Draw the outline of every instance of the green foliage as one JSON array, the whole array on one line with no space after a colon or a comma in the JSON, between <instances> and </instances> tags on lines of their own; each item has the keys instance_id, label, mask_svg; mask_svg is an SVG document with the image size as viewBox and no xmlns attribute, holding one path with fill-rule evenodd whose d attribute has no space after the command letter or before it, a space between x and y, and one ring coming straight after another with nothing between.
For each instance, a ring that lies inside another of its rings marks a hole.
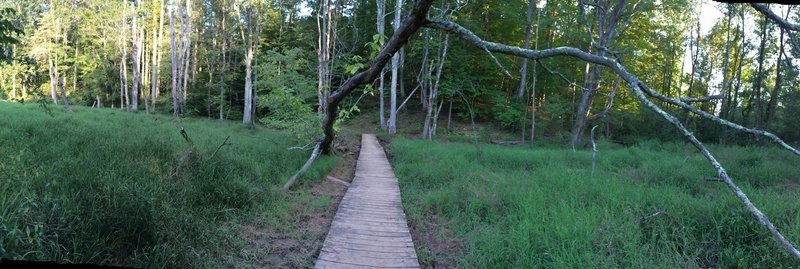
<instances>
[{"instance_id":1,"label":"green foliage","mask_svg":"<svg viewBox=\"0 0 800 269\"><path fill-rule=\"evenodd\" d=\"M440 236L442 231L450 230L461 247L459 253L444 253L425 245L417 245L419 253L431 253L422 263L431 267L441 257L455 254L459 268L788 268L797 262L784 252L765 229L751 216L723 183L705 180L715 172L691 145L651 141L624 148L601 140L595 175L591 173L591 151L574 152L558 148L512 148L482 144L479 150L468 144L416 141L399 138L392 141L393 166L402 186L404 206L412 225L419 227L437 227L435 231L422 232L419 236ZM776 147L711 147L741 187L791 241L800 241L800 230L798 181L800 170L794 169L800 162L797 157ZM667 214L652 215L661 211Z\"/></svg>"},{"instance_id":2,"label":"green foliage","mask_svg":"<svg viewBox=\"0 0 800 269\"><path fill-rule=\"evenodd\" d=\"M165 116L135 115L112 110L75 107L72 114L53 109L54 117L48 116L32 103L24 105L0 102L0 167L0 257L12 259L41 260L63 263L110 264L144 268L196 268L251 267L238 253L253 251L239 232L242 226L256 224L278 232L296 221L290 210L305 208L310 195L303 186L325 174L333 164L333 159L324 156L301 179L295 193L280 192L283 181L304 163L308 152L287 150L286 145L298 142L290 136L273 131L245 129L233 122L182 119L175 121ZM232 145L222 147L213 159L208 159L227 135ZM195 143L188 146L179 133L182 126Z\"/></svg>"},{"instance_id":3,"label":"green foliage","mask_svg":"<svg viewBox=\"0 0 800 269\"><path fill-rule=\"evenodd\" d=\"M268 127L289 131L303 141L309 141L321 136L320 124L320 120L317 114L313 112L307 103L305 103L286 88L280 88L272 91L261 99L261 104L269 108L270 113L260 121Z\"/></svg>"},{"instance_id":4,"label":"green foliage","mask_svg":"<svg viewBox=\"0 0 800 269\"><path fill-rule=\"evenodd\" d=\"M0 8L0 44L15 44L20 42L16 37L24 34L23 30L19 28L19 26L14 24L12 20L17 14L16 10L10 7Z\"/></svg>"},{"instance_id":5,"label":"green foliage","mask_svg":"<svg viewBox=\"0 0 800 269\"><path fill-rule=\"evenodd\" d=\"M311 109L316 103L316 89L312 79L303 74L308 63L303 57L304 50L297 48L280 51L275 49L267 51L255 68L257 76L254 84L259 93L258 106L269 110L268 114L259 120L268 127L289 131L303 141L309 141L321 136L319 116Z\"/></svg>"}]
</instances>

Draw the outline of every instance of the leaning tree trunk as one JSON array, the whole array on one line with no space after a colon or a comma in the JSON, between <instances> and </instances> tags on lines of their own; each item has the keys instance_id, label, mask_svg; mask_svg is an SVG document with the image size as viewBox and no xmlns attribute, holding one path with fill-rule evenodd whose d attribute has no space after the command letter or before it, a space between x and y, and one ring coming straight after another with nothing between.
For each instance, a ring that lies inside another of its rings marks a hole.
<instances>
[{"instance_id":1,"label":"leaning tree trunk","mask_svg":"<svg viewBox=\"0 0 800 269\"><path fill-rule=\"evenodd\" d=\"M767 217L751 202L747 196L732 180L725 169L707 149L677 118L670 114L648 99L648 96L682 108L702 117L727 126L737 130L769 138L800 157L800 151L790 146L773 134L760 130L747 128L720 118L695 108L682 101L662 95L651 89L638 78L630 73L616 60L587 53L576 48L564 47L533 51L496 43L484 41L473 33L457 24L449 22L430 21L425 18L433 0L417 0L412 11L403 24L373 61L368 69L357 74L349 79L326 100L329 105L323 119L323 130L326 136L316 145L312 155L303 167L292 179L296 179L296 175L307 169L319 154L320 149L329 153L334 136L333 125L336 120L338 103L357 87L370 83L377 77L380 71L389 60L390 56L397 52L418 29L423 26L443 30L457 35L480 48L491 51L528 58L534 60L557 56L568 56L609 67L622 77L628 85L631 93L643 106L657 113L682 133L700 152L711 164L721 179L759 223L765 227L779 244L788 252L796 258L800 260L800 253L777 229ZM292 180L283 186L285 190L291 187Z\"/></svg>"},{"instance_id":2,"label":"leaning tree trunk","mask_svg":"<svg viewBox=\"0 0 800 269\"><path fill-rule=\"evenodd\" d=\"M671 124L696 147L709 162L726 185L760 224L764 226L778 243L789 253L796 258L800 260L800 252L777 229L773 224L750 200L747 196L731 179L726 170L699 140L676 118L648 99L648 96L682 108L704 118L740 131L769 138L800 157L800 151L790 146L773 134L756 129L747 128L720 118L714 115L695 108L682 101L665 96L651 89L638 78L629 72L616 60L587 53L575 48L567 47L562 47L538 51L525 50L520 48L491 42L484 41L473 33L457 24L449 22L428 21L425 26L443 30L457 35L480 48L496 52L523 57L536 60L556 56L571 56L589 62L609 67L622 77L629 87L630 93L645 107L655 112Z\"/></svg>"}]
</instances>

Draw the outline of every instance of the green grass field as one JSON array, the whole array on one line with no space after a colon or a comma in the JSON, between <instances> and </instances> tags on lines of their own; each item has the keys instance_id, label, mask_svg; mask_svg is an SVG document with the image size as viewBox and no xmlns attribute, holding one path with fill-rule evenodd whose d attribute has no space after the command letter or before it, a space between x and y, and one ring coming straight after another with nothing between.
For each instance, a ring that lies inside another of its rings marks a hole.
<instances>
[{"instance_id":1,"label":"green grass field","mask_svg":"<svg viewBox=\"0 0 800 269\"><path fill-rule=\"evenodd\" d=\"M438 143L397 138L391 144L392 162L401 185L404 206L417 233L415 240L440 242L448 240L439 237L443 234L453 234L459 250L451 262L462 268L795 268L799 263L784 252L721 182L707 181L716 174L694 148L684 144L645 142L631 148L623 148L604 143L600 146L596 173L591 175L591 152L564 150L563 146L510 148L491 145L474 145L458 143ZM741 187L791 241L800 243L800 158L772 147L711 147ZM454 253L442 253L448 247L416 243L422 264L429 266L448 264L445 259Z\"/></svg>"},{"instance_id":2,"label":"green grass field","mask_svg":"<svg viewBox=\"0 0 800 269\"><path fill-rule=\"evenodd\" d=\"M167 268L201 267L243 267L241 253L247 246L237 231L244 224L280 231L292 229L295 217L291 211L297 204L320 207L319 201L312 201L307 190L310 182L320 178L333 166L335 158L322 157L302 179L294 192L286 193L279 190L284 182L307 158L307 152L286 149L299 144L291 135L262 129L247 130L240 123L198 119L181 119L174 121L168 116L137 114L108 109L74 108L76 112L68 113L60 108L52 108L52 116L38 103L21 104L0 102L0 246L0 258L53 261L63 263L88 263ZM208 159L228 135L233 145L222 147L214 158ZM194 145L187 143L179 133L181 127L185 128Z\"/></svg>"}]
</instances>

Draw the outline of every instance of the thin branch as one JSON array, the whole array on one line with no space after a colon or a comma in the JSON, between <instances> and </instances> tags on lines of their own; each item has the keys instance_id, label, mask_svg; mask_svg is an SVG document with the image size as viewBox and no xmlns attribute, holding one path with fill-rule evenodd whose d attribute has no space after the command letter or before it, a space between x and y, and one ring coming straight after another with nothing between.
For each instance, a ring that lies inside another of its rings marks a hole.
<instances>
[{"instance_id":1,"label":"thin branch","mask_svg":"<svg viewBox=\"0 0 800 269\"><path fill-rule=\"evenodd\" d=\"M613 103L615 95L617 91L622 80L622 78L618 76L618 78L613 86L611 91L608 95L608 100L604 109L602 112L595 114L592 115L586 119L587 122L591 122L596 120L601 119L607 116L613 106Z\"/></svg>"},{"instance_id":2,"label":"thin branch","mask_svg":"<svg viewBox=\"0 0 800 269\"><path fill-rule=\"evenodd\" d=\"M227 136L225 140L223 142L206 161L208 161L215 157L215 156L223 146L230 145L232 144L228 142L228 141L230 137L231 136Z\"/></svg>"},{"instance_id":3,"label":"thin branch","mask_svg":"<svg viewBox=\"0 0 800 269\"><path fill-rule=\"evenodd\" d=\"M703 144L674 116L668 113L647 98L646 91L650 94L659 94L651 89L619 63L613 59L588 53L576 48L568 47L563 47L541 50L532 50L485 41L470 31L453 22L427 21L425 27L443 30L457 35L463 39L479 47L505 54L528 58L534 60L558 56L569 56L609 67L617 73L626 81L633 96L637 98L642 105L658 114L678 129L702 154L711 164L728 187L747 209L770 233L773 237L785 250L796 258L800 260L800 252L777 229L774 225L750 200L747 196L732 180L725 169ZM695 109L683 102L667 97L663 98L686 107ZM712 114L710 118L716 118L715 122L721 121ZM764 131L756 130L764 135ZM771 136L780 141L775 135Z\"/></svg>"},{"instance_id":4,"label":"thin branch","mask_svg":"<svg viewBox=\"0 0 800 269\"><path fill-rule=\"evenodd\" d=\"M593 176L595 172L596 164L596 157L597 149L595 139L595 130L598 126L596 125L594 126L593 126L590 133L590 137L592 146L592 166L591 175Z\"/></svg>"},{"instance_id":5,"label":"thin branch","mask_svg":"<svg viewBox=\"0 0 800 269\"><path fill-rule=\"evenodd\" d=\"M494 61L497 66L502 70L503 74L510 78L512 77L510 73L489 50L485 47L483 49L485 50Z\"/></svg>"},{"instance_id":6,"label":"thin branch","mask_svg":"<svg viewBox=\"0 0 800 269\"><path fill-rule=\"evenodd\" d=\"M718 100L723 98L723 94L719 94L717 95L713 95L702 97L697 98L685 96L686 97L681 97L680 100L687 103L696 102L705 102L713 100Z\"/></svg>"},{"instance_id":7,"label":"thin branch","mask_svg":"<svg viewBox=\"0 0 800 269\"><path fill-rule=\"evenodd\" d=\"M418 84L413 90L395 111L395 113L398 113L410 99L413 95L420 87L422 85Z\"/></svg>"},{"instance_id":8,"label":"thin branch","mask_svg":"<svg viewBox=\"0 0 800 269\"><path fill-rule=\"evenodd\" d=\"M301 174L308 170L308 169L319 156L320 154L320 146L323 140L319 139L313 150L311 155L304 165L287 181L283 187L283 190L286 191L294 184Z\"/></svg>"},{"instance_id":9,"label":"thin branch","mask_svg":"<svg viewBox=\"0 0 800 269\"><path fill-rule=\"evenodd\" d=\"M559 72L553 70L548 67L542 62L538 60L534 61L539 64L541 66L549 73L553 75L559 76L562 80L570 85L570 86L581 89L581 90L588 91L588 89L584 88L584 87L573 82L569 80L566 76Z\"/></svg>"},{"instance_id":10,"label":"thin branch","mask_svg":"<svg viewBox=\"0 0 800 269\"><path fill-rule=\"evenodd\" d=\"M776 135L766 131L742 126L724 119L712 114L698 109L682 101L671 98L663 95L646 86L641 89L648 95L668 103L682 108L702 117L713 121L717 123L739 131L765 137L777 144L788 150L796 155L800 156L800 150L797 149L791 146L781 139Z\"/></svg>"}]
</instances>

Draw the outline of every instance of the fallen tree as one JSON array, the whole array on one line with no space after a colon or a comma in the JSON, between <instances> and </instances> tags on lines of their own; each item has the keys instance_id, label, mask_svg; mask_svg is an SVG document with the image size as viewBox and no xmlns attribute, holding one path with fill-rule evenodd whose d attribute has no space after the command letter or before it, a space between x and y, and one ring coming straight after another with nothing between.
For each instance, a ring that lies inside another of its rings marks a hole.
<instances>
[{"instance_id":1,"label":"fallen tree","mask_svg":"<svg viewBox=\"0 0 800 269\"><path fill-rule=\"evenodd\" d=\"M536 60L559 56L567 56L577 58L587 62L606 66L618 74L627 84L630 92L643 106L655 112L670 123L690 141L710 163L717 172L718 176L759 222L788 253L800 260L800 251L780 233L771 221L753 204L745 193L731 179L726 170L704 145L676 118L648 99L648 96L682 108L700 116L739 131L767 137L776 143L798 155L800 151L792 147L773 134L765 131L744 127L695 108L680 100L665 96L653 90L624 67L617 59L591 54L573 47L561 47L539 50L532 50L483 40L467 29L453 22L428 20L427 15L433 0L417 0L411 12L399 29L391 38L373 61L368 69L347 80L342 86L327 98L328 105L323 118L323 129L325 137L317 144L323 153L330 154L332 141L335 135L333 128L336 119L338 103L348 94L358 87L372 82L394 53L398 51L419 28L424 27L445 31L459 37L483 50ZM312 155L305 167L316 158L317 153ZM287 189L292 185L288 184L283 189Z\"/></svg>"},{"instance_id":2,"label":"fallen tree","mask_svg":"<svg viewBox=\"0 0 800 269\"><path fill-rule=\"evenodd\" d=\"M677 128L701 153L711 164L728 187L745 206L748 211L766 228L777 242L792 255L800 260L800 253L777 229L774 225L750 200L747 196L732 180L725 169L702 143L674 116L668 113L647 98L648 95L688 110L700 116L722 124L737 130L767 137L798 155L800 155L798 150L788 145L775 135L765 131L747 128L720 118L695 108L679 100L661 95L653 90L631 73L615 59L608 58L588 53L576 48L568 47L561 47L536 51L482 40L472 32L452 22L434 21L428 21L424 26L442 30L456 35L480 48L495 52L536 60L558 56L571 56L589 62L606 66L618 73L628 85L630 91L642 105L658 114Z\"/></svg>"}]
</instances>

